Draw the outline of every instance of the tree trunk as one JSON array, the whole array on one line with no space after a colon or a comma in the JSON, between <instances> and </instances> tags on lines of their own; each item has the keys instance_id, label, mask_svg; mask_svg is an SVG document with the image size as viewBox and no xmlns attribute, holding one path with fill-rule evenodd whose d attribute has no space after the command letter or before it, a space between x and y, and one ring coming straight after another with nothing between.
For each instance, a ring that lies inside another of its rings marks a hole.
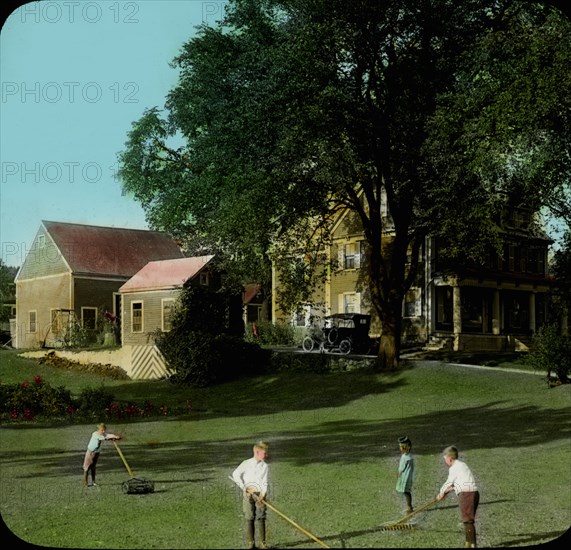
<instances>
[{"instance_id":1,"label":"tree trunk","mask_svg":"<svg viewBox=\"0 0 571 550\"><path fill-rule=\"evenodd\" d=\"M393 306L381 312L380 313L382 326L379 349L377 360L377 368L380 370L394 370L399 367L400 355L401 333L401 324L402 320L400 312L400 305L393 304Z\"/></svg>"}]
</instances>

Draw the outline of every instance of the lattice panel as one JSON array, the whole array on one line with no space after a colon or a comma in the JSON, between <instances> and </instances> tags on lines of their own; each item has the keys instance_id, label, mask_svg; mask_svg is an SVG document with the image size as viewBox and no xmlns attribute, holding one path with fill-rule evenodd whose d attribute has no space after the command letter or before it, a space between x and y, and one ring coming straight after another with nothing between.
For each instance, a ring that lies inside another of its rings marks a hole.
<instances>
[{"instance_id":1,"label":"lattice panel","mask_svg":"<svg viewBox=\"0 0 571 550\"><path fill-rule=\"evenodd\" d=\"M153 346L133 346L131 356L131 369L130 376L134 379L158 379L164 377L167 372L166 362L163 356L157 347Z\"/></svg>"}]
</instances>

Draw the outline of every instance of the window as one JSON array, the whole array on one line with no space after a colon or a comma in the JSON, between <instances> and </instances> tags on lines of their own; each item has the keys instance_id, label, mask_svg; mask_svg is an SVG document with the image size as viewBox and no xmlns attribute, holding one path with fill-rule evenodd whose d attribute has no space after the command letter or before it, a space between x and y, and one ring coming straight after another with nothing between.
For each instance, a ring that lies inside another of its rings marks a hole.
<instances>
[{"instance_id":1,"label":"window","mask_svg":"<svg viewBox=\"0 0 571 550\"><path fill-rule=\"evenodd\" d=\"M132 322L131 329L133 333L139 333L143 331L143 302L132 302L131 307L131 312Z\"/></svg>"},{"instance_id":2,"label":"window","mask_svg":"<svg viewBox=\"0 0 571 550\"><path fill-rule=\"evenodd\" d=\"M453 289L449 286L437 286L435 295L436 301L436 330L452 330L453 324Z\"/></svg>"},{"instance_id":3,"label":"window","mask_svg":"<svg viewBox=\"0 0 571 550\"><path fill-rule=\"evenodd\" d=\"M46 240L45 235L42 234L38 236L38 247L40 248L44 248L45 246Z\"/></svg>"},{"instance_id":4,"label":"window","mask_svg":"<svg viewBox=\"0 0 571 550\"><path fill-rule=\"evenodd\" d=\"M466 286L461 288L461 312L462 330L468 332L482 332L484 327L483 320L485 308L483 288L471 287Z\"/></svg>"},{"instance_id":5,"label":"window","mask_svg":"<svg viewBox=\"0 0 571 550\"><path fill-rule=\"evenodd\" d=\"M85 329L93 330L96 328L97 312L97 308L87 307L81 307L81 315L82 327Z\"/></svg>"},{"instance_id":6,"label":"window","mask_svg":"<svg viewBox=\"0 0 571 550\"><path fill-rule=\"evenodd\" d=\"M534 274L545 275L545 253L543 249L539 248L529 248L527 256L527 271Z\"/></svg>"},{"instance_id":7,"label":"window","mask_svg":"<svg viewBox=\"0 0 571 550\"><path fill-rule=\"evenodd\" d=\"M174 306L174 299L162 299L162 332L169 332L172 328L172 318Z\"/></svg>"},{"instance_id":8,"label":"window","mask_svg":"<svg viewBox=\"0 0 571 550\"><path fill-rule=\"evenodd\" d=\"M294 316L293 322L294 326L303 327L309 326L308 320L310 312L310 306L307 305L303 306L299 306Z\"/></svg>"},{"instance_id":9,"label":"window","mask_svg":"<svg viewBox=\"0 0 571 550\"><path fill-rule=\"evenodd\" d=\"M209 282L209 276L208 272L201 272L199 275L199 282L201 286L208 286Z\"/></svg>"},{"instance_id":10,"label":"window","mask_svg":"<svg viewBox=\"0 0 571 550\"><path fill-rule=\"evenodd\" d=\"M527 293L514 291L515 292L506 291L504 295L505 328L508 330L524 331L529 329L529 296Z\"/></svg>"},{"instance_id":11,"label":"window","mask_svg":"<svg viewBox=\"0 0 571 550\"><path fill-rule=\"evenodd\" d=\"M37 330L37 312L34 310L30 311L29 312L29 332L34 334Z\"/></svg>"},{"instance_id":12,"label":"window","mask_svg":"<svg viewBox=\"0 0 571 550\"><path fill-rule=\"evenodd\" d=\"M360 297L360 293L352 292L350 293L344 293L339 295L339 301L338 301L340 313L360 313L360 308L361 302Z\"/></svg>"},{"instance_id":13,"label":"window","mask_svg":"<svg viewBox=\"0 0 571 550\"><path fill-rule=\"evenodd\" d=\"M514 271L515 265L515 253L516 247L513 245L508 245L508 271Z\"/></svg>"},{"instance_id":14,"label":"window","mask_svg":"<svg viewBox=\"0 0 571 550\"><path fill-rule=\"evenodd\" d=\"M344 245L342 249L342 260L341 264L344 269L354 269L360 267L361 253L361 242L354 242Z\"/></svg>"}]
</instances>

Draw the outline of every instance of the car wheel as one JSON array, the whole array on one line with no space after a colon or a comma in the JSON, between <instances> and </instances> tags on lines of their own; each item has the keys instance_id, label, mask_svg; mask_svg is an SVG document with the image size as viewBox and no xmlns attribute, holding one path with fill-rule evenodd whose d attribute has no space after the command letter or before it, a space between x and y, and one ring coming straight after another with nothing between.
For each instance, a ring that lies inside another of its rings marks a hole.
<instances>
[{"instance_id":1,"label":"car wheel","mask_svg":"<svg viewBox=\"0 0 571 550\"><path fill-rule=\"evenodd\" d=\"M330 344L335 344L338 338L338 329L336 328L332 328L329 332L327 338L327 339Z\"/></svg>"},{"instance_id":2,"label":"car wheel","mask_svg":"<svg viewBox=\"0 0 571 550\"><path fill-rule=\"evenodd\" d=\"M340 342L339 346L339 350L341 354L346 354L350 353L352 345L351 346L351 341L347 339L345 339Z\"/></svg>"},{"instance_id":3,"label":"car wheel","mask_svg":"<svg viewBox=\"0 0 571 550\"><path fill-rule=\"evenodd\" d=\"M302 347L305 352L310 352L313 350L315 343L314 341L311 337L307 336L303 339L302 343Z\"/></svg>"}]
</instances>

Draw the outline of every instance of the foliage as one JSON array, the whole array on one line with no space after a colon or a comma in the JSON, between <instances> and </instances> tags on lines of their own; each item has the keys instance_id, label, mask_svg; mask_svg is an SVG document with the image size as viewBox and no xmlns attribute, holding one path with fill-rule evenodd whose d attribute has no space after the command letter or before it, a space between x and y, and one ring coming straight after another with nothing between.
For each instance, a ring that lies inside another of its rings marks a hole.
<instances>
[{"instance_id":1,"label":"foliage","mask_svg":"<svg viewBox=\"0 0 571 550\"><path fill-rule=\"evenodd\" d=\"M273 352L271 356L271 364L268 370L272 373L297 373L328 374L337 372L360 371L371 371L374 364L374 360L361 358L355 359L345 355L322 353L285 353Z\"/></svg>"},{"instance_id":2,"label":"foliage","mask_svg":"<svg viewBox=\"0 0 571 550\"><path fill-rule=\"evenodd\" d=\"M90 387L82 389L76 402L77 408L75 412L76 415L83 418L98 419L104 418L107 416L107 412L114 400L113 394L103 387L97 388L91 388Z\"/></svg>"},{"instance_id":3,"label":"foliage","mask_svg":"<svg viewBox=\"0 0 571 550\"><path fill-rule=\"evenodd\" d=\"M555 252L553 260L553 269L559 291L559 295L568 313L571 312L571 226L568 227L562 240L562 246Z\"/></svg>"},{"instance_id":4,"label":"foliage","mask_svg":"<svg viewBox=\"0 0 571 550\"><path fill-rule=\"evenodd\" d=\"M61 369L77 372L87 372L108 377L115 380L125 380L130 378L123 368L108 364L95 363L83 364L64 357L58 356L56 352L52 350L38 360L38 364Z\"/></svg>"},{"instance_id":5,"label":"foliage","mask_svg":"<svg viewBox=\"0 0 571 550\"><path fill-rule=\"evenodd\" d=\"M474 240L481 245L480 258L486 252L480 243L499 241L496 234L490 230L504 207L524 206L537 213L543 207L560 220L571 220L571 167L569 151L571 147L571 98L565 92L571 85L571 76L567 68L571 62L571 28L568 18L545 4L524 2L508 2L490 27L460 56L453 84L441 94L433 116L428 121L429 138L424 145L424 151L431 159L442 184L431 193L431 207L426 211L436 217L441 225L436 234L446 236L451 245L446 252L453 257L475 256ZM458 228L457 213L468 212L466 223Z\"/></svg>"},{"instance_id":6,"label":"foliage","mask_svg":"<svg viewBox=\"0 0 571 550\"><path fill-rule=\"evenodd\" d=\"M15 288L14 279L17 272L17 268L6 266L0 258L0 322L6 322L10 317L10 310L4 307L5 304L10 303L15 303Z\"/></svg>"},{"instance_id":7,"label":"foliage","mask_svg":"<svg viewBox=\"0 0 571 550\"><path fill-rule=\"evenodd\" d=\"M47 419L71 419L83 421L118 420L128 420L147 417L167 416L171 412L169 407L164 404L157 406L147 399L141 406L132 401L126 402L120 402L116 400L113 394L104 387L96 388L87 387L82 389L76 398L72 397L71 391L62 386L54 387L44 381L40 375L35 375L33 383L27 380L21 383L7 384L0 385L0 415L8 417L12 420L21 420L32 421L40 418ZM190 405L182 412L189 413L191 409Z\"/></svg>"},{"instance_id":8,"label":"foliage","mask_svg":"<svg viewBox=\"0 0 571 550\"><path fill-rule=\"evenodd\" d=\"M330 266L311 260L328 240L332 224L340 212L349 208L366 240L367 290L381 321L380 367L396 367L400 352L403 297L416 276L420 248L427 233L442 234L451 241L450 254L482 259L488 246L499 246L495 220L502 207L524 197L532 207L560 205L567 189L569 108L568 95L570 25L554 10L521 0L469 0L464 2L411 0L371 1L239 0L229 2L225 19L215 27L203 25L172 63L180 72L179 82L167 97L166 114L152 107L134 124L119 160L123 188L141 202L152 225L172 232L227 259L228 268L268 280L270 259L310 258L294 264L288 298L303 301L313 277L323 275ZM390 228L395 238L380 242Z\"/></svg>"},{"instance_id":9,"label":"foliage","mask_svg":"<svg viewBox=\"0 0 571 550\"><path fill-rule=\"evenodd\" d=\"M251 327L247 334L247 341L253 342L262 345L273 345L277 346L282 345L293 345L295 342L295 328L290 324L279 322L274 323L263 321L256 322L256 335L254 335Z\"/></svg>"},{"instance_id":10,"label":"foliage","mask_svg":"<svg viewBox=\"0 0 571 550\"><path fill-rule=\"evenodd\" d=\"M173 383L182 384L187 384L200 387L216 384L259 373L263 370L265 353L257 344L249 343L238 337L222 334L216 335L202 331L190 331L183 336L175 338L167 337L156 343L167 360L170 373L170 379Z\"/></svg>"},{"instance_id":11,"label":"foliage","mask_svg":"<svg viewBox=\"0 0 571 550\"><path fill-rule=\"evenodd\" d=\"M552 371L560 383L569 383L568 377L571 372L571 339L569 336L561 335L559 327L554 324L549 325L543 325L533 337L532 349L526 358L526 362L536 370L545 371L549 381Z\"/></svg>"},{"instance_id":12,"label":"foliage","mask_svg":"<svg viewBox=\"0 0 571 550\"><path fill-rule=\"evenodd\" d=\"M172 327L169 332L157 333L155 341L157 346L166 359L170 374L170 380L175 383L190 384L199 387L234 379L240 376L259 372L262 367L263 353L257 344L245 342L242 336L236 336L229 324L229 307L232 295L229 291L211 291L205 287L191 286L182 291L172 318Z\"/></svg>"},{"instance_id":13,"label":"foliage","mask_svg":"<svg viewBox=\"0 0 571 550\"><path fill-rule=\"evenodd\" d=\"M12 419L22 418L26 420L32 420L38 415L49 417L59 417L69 415L74 407L71 392L63 387L53 387L36 374L33 382L26 380L20 384L1 385L0 413L4 414L8 413Z\"/></svg>"}]
</instances>

